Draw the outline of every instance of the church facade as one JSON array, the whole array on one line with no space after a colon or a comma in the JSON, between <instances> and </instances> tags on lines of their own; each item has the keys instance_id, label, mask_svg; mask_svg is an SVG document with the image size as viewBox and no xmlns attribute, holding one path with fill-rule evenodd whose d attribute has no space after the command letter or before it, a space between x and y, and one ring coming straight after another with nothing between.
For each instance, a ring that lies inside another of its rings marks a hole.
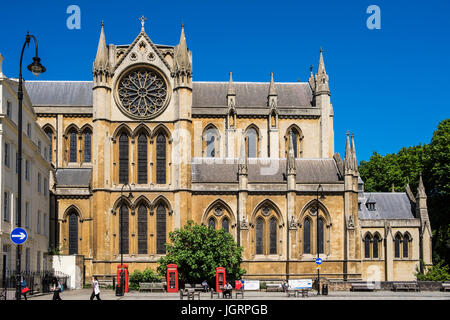
<instances>
[{"instance_id":1,"label":"church facade","mask_svg":"<svg viewBox=\"0 0 450 320\"><path fill-rule=\"evenodd\" d=\"M431 232L422 183L415 197L407 185L405 193L365 193L363 181L359 178L354 138L347 133L347 145L344 160L334 151L333 106L330 99L329 80L321 50L317 70L307 82L277 83L272 73L268 83L234 82L231 74L226 82L193 82L192 52L188 50L183 26L179 43L175 46L154 44L146 33L143 21L141 31L130 45L107 45L103 22L93 69L93 81L27 81L26 86L40 125L51 141L50 158L54 166L54 181L50 186L56 198L57 237L62 253L83 255L86 276L95 275L106 279L113 277L121 260L121 238L123 259L131 271L157 267L157 259L166 253L165 245L170 232L185 225L188 220L215 228L225 228L244 249L242 267L247 270L246 279L313 278L316 274L315 257L322 257L321 276L332 279L412 280L421 259L431 265Z\"/></svg>"}]
</instances>

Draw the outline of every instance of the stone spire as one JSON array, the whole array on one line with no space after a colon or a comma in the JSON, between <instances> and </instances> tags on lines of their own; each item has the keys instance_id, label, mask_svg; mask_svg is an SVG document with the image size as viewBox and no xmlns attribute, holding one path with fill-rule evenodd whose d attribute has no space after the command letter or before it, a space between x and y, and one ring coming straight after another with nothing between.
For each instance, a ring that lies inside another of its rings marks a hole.
<instances>
[{"instance_id":1,"label":"stone spire","mask_svg":"<svg viewBox=\"0 0 450 320\"><path fill-rule=\"evenodd\" d=\"M318 70L316 74L315 84L316 94L324 93L328 93L329 95L329 78L327 74L325 69L325 65L323 55L323 51L321 47L320 52L320 56L319 61Z\"/></svg>"},{"instance_id":2,"label":"stone spire","mask_svg":"<svg viewBox=\"0 0 450 320\"><path fill-rule=\"evenodd\" d=\"M355 172L353 173L357 174L358 170L358 163L356 157L356 153L354 139L354 135L352 132L351 137L351 146L352 152L353 168Z\"/></svg>"},{"instance_id":3,"label":"stone spire","mask_svg":"<svg viewBox=\"0 0 450 320\"><path fill-rule=\"evenodd\" d=\"M104 30L104 23L102 20L101 26L101 30L100 35L97 52L96 57L94 63L94 69L99 68L106 68L108 65L108 49L106 45L105 35Z\"/></svg>"},{"instance_id":4,"label":"stone spire","mask_svg":"<svg viewBox=\"0 0 450 320\"><path fill-rule=\"evenodd\" d=\"M271 78L269 86L268 101L268 106L272 107L276 107L277 105L277 94L274 81L273 73L272 71L270 75L271 77Z\"/></svg>"},{"instance_id":5,"label":"stone spire","mask_svg":"<svg viewBox=\"0 0 450 320\"><path fill-rule=\"evenodd\" d=\"M427 198L425 191L424 185L423 183L422 176L420 173L419 184L417 190L417 194L416 198Z\"/></svg>"},{"instance_id":6,"label":"stone spire","mask_svg":"<svg viewBox=\"0 0 450 320\"><path fill-rule=\"evenodd\" d=\"M104 28L104 23L102 20L101 26L101 30L96 57L93 64L93 68L94 82L96 83L103 82L107 82L111 74L110 66L108 56L108 49L106 44Z\"/></svg>"},{"instance_id":7,"label":"stone spire","mask_svg":"<svg viewBox=\"0 0 450 320\"><path fill-rule=\"evenodd\" d=\"M184 22L182 26L179 44L175 48L175 59L174 63L175 75L178 76L186 77L190 78L192 74L192 70L189 53L187 47L184 29Z\"/></svg>"},{"instance_id":8,"label":"stone spire","mask_svg":"<svg viewBox=\"0 0 450 320\"><path fill-rule=\"evenodd\" d=\"M344 162L344 169L345 173L349 173L352 169L353 171L354 162L351 145L350 142L349 136L349 132L347 130L346 136L347 134L346 148Z\"/></svg>"},{"instance_id":9,"label":"stone spire","mask_svg":"<svg viewBox=\"0 0 450 320\"><path fill-rule=\"evenodd\" d=\"M315 90L315 81L313 71L313 67L311 64L310 69L310 75L308 81L308 82L310 86L313 91Z\"/></svg>"}]
</instances>

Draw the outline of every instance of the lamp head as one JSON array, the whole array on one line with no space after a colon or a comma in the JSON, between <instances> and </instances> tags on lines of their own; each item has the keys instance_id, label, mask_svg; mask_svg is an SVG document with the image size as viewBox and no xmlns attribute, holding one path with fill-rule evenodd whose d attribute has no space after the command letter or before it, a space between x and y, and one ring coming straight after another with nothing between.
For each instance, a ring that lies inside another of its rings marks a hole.
<instances>
[{"instance_id":1,"label":"lamp head","mask_svg":"<svg viewBox=\"0 0 450 320\"><path fill-rule=\"evenodd\" d=\"M35 76L39 76L42 73L46 71L46 69L40 62L40 58L36 56L37 57L33 57L33 63L27 66L28 70L32 72Z\"/></svg>"}]
</instances>

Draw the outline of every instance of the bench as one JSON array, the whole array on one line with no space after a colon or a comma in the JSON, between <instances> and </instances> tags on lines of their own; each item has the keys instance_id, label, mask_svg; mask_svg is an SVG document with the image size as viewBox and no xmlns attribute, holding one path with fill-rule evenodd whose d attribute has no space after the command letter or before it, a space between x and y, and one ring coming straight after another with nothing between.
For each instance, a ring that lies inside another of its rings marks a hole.
<instances>
[{"instance_id":1,"label":"bench","mask_svg":"<svg viewBox=\"0 0 450 320\"><path fill-rule=\"evenodd\" d=\"M242 298L244 298L244 287L241 287L241 289L235 290L236 298L237 300L238 295L241 295Z\"/></svg>"},{"instance_id":2,"label":"bench","mask_svg":"<svg viewBox=\"0 0 450 320\"><path fill-rule=\"evenodd\" d=\"M375 288L375 284L370 282L359 282L357 283L353 283L352 282L350 291L357 291L361 290L368 291L373 291L377 288Z\"/></svg>"},{"instance_id":3,"label":"bench","mask_svg":"<svg viewBox=\"0 0 450 320\"><path fill-rule=\"evenodd\" d=\"M188 289L194 289L194 291L204 291L204 289L202 285L203 284L196 284L193 286L190 284L185 284L185 288Z\"/></svg>"},{"instance_id":4,"label":"bench","mask_svg":"<svg viewBox=\"0 0 450 320\"><path fill-rule=\"evenodd\" d=\"M215 298L214 297L215 294L219 300L220 297L220 293L222 292L218 292L216 291L212 288L211 289L211 299Z\"/></svg>"},{"instance_id":5,"label":"bench","mask_svg":"<svg viewBox=\"0 0 450 320\"><path fill-rule=\"evenodd\" d=\"M282 285L280 281L280 283L273 282L271 283L266 283L266 292L279 292L283 291Z\"/></svg>"},{"instance_id":6,"label":"bench","mask_svg":"<svg viewBox=\"0 0 450 320\"><path fill-rule=\"evenodd\" d=\"M164 285L165 284L161 282L157 283L149 283L145 282L141 283L140 281L139 286L139 291L151 291L149 292L158 291L165 292Z\"/></svg>"},{"instance_id":7,"label":"bench","mask_svg":"<svg viewBox=\"0 0 450 320\"><path fill-rule=\"evenodd\" d=\"M200 299L200 292L196 292L194 288L187 288L183 290L180 290L180 299L183 300L183 297L186 296L188 300L194 300L196 295L197 296L199 301Z\"/></svg>"},{"instance_id":8,"label":"bench","mask_svg":"<svg viewBox=\"0 0 450 320\"><path fill-rule=\"evenodd\" d=\"M297 297L298 293L298 290L296 289L289 288L285 291L287 296L288 297L292 296Z\"/></svg>"},{"instance_id":9,"label":"bench","mask_svg":"<svg viewBox=\"0 0 450 320\"><path fill-rule=\"evenodd\" d=\"M442 291L446 291L450 289L450 281L446 281L442 283Z\"/></svg>"},{"instance_id":10,"label":"bench","mask_svg":"<svg viewBox=\"0 0 450 320\"><path fill-rule=\"evenodd\" d=\"M418 283L416 282L394 282L393 285L393 289L394 291L403 290L407 290L407 291L411 290L416 291L420 291L420 288Z\"/></svg>"}]
</instances>

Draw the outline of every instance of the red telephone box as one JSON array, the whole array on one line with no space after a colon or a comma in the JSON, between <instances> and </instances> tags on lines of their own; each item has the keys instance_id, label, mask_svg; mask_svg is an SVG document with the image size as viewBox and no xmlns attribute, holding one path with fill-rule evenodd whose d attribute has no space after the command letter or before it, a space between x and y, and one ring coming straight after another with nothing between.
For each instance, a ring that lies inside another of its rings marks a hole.
<instances>
[{"instance_id":1,"label":"red telephone box","mask_svg":"<svg viewBox=\"0 0 450 320\"><path fill-rule=\"evenodd\" d=\"M243 285L241 280L236 280L235 283L235 288L236 290L240 290L241 289Z\"/></svg>"},{"instance_id":2,"label":"red telephone box","mask_svg":"<svg viewBox=\"0 0 450 320\"><path fill-rule=\"evenodd\" d=\"M126 264L122 264L124 265L119 264L117 267L117 286L121 286L122 283L121 278L122 271L123 271L124 281L124 288L123 292L126 293L130 292L129 291L129 278L128 265Z\"/></svg>"},{"instance_id":3,"label":"red telephone box","mask_svg":"<svg viewBox=\"0 0 450 320\"><path fill-rule=\"evenodd\" d=\"M177 265L175 264L170 264L168 265L167 266L167 292L170 293L174 293L178 292L178 276Z\"/></svg>"},{"instance_id":4,"label":"red telephone box","mask_svg":"<svg viewBox=\"0 0 450 320\"><path fill-rule=\"evenodd\" d=\"M226 275L225 268L223 267L217 267L216 270L216 292L222 292L222 288L225 286L226 282Z\"/></svg>"}]
</instances>

